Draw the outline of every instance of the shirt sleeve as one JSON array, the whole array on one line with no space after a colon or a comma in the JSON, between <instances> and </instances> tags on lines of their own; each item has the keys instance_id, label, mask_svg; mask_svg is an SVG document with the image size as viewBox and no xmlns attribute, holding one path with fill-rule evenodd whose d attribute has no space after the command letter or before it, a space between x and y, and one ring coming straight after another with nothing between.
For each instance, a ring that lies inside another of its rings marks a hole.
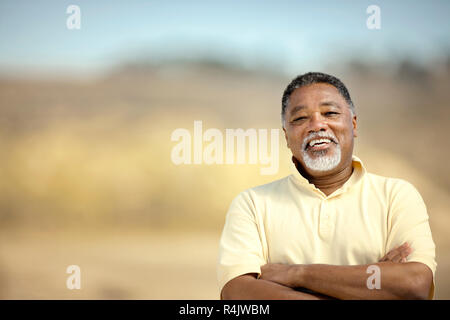
<instances>
[{"instance_id":1,"label":"shirt sleeve","mask_svg":"<svg viewBox=\"0 0 450 320\"><path fill-rule=\"evenodd\" d=\"M433 281L429 295L429 300L434 297L436 263L435 258L435 245L432 238L431 230L429 224L429 218L425 204L421 196L414 186L407 182L399 179L393 189L389 214L388 224L389 230L386 252L407 242L413 250L411 254L407 257L407 262L420 262L428 266L433 274Z\"/></svg>"},{"instance_id":2,"label":"shirt sleeve","mask_svg":"<svg viewBox=\"0 0 450 320\"><path fill-rule=\"evenodd\" d=\"M232 202L227 213L226 218L219 245L219 253L217 269L218 282L220 291L221 292L226 283L236 277L244 274L251 273L261 274L261 266L266 263L264 257L254 204L248 192L243 192L236 197Z\"/></svg>"}]
</instances>

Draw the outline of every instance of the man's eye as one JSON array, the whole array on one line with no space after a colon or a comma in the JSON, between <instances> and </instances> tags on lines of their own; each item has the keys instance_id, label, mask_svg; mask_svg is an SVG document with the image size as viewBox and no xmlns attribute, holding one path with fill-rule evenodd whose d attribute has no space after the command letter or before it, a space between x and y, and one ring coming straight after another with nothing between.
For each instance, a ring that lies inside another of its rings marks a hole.
<instances>
[{"instance_id":1,"label":"man's eye","mask_svg":"<svg viewBox=\"0 0 450 320\"><path fill-rule=\"evenodd\" d=\"M328 116L332 116L337 115L340 113L334 112L329 111L331 112L326 112L325 115Z\"/></svg>"},{"instance_id":2,"label":"man's eye","mask_svg":"<svg viewBox=\"0 0 450 320\"><path fill-rule=\"evenodd\" d=\"M294 121L301 121L306 119L306 117L297 117L299 118L295 118Z\"/></svg>"}]
</instances>

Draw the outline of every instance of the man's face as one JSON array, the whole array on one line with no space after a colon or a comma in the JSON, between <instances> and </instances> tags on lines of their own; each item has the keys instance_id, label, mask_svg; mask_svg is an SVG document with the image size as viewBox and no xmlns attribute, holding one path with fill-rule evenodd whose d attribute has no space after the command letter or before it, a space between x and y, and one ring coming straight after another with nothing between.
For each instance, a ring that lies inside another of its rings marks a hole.
<instances>
[{"instance_id":1,"label":"man's face","mask_svg":"<svg viewBox=\"0 0 450 320\"><path fill-rule=\"evenodd\" d=\"M351 163L354 138L357 134L356 129L356 116L352 116L351 111L345 99L334 86L324 83L318 83L301 87L292 92L285 113L285 128L283 128L288 146L305 171L312 176L323 176L334 172L338 172Z\"/></svg>"}]
</instances>

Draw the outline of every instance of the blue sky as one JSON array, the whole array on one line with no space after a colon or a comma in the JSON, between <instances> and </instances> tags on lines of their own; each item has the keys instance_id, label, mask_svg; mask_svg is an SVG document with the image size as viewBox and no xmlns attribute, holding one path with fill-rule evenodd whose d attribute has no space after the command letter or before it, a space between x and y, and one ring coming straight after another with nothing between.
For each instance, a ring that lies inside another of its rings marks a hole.
<instances>
[{"instance_id":1,"label":"blue sky","mask_svg":"<svg viewBox=\"0 0 450 320\"><path fill-rule=\"evenodd\" d=\"M125 60L131 61L144 54L151 62L172 58L195 58L201 56L211 56L237 61L242 65L251 67L259 64L270 65L286 70L308 67L315 68L354 56L374 61L385 61L404 56L423 62L431 60L446 50L450 51L450 1L357 1L353 0L325 1L266 1L262 0L240 1L155 1L133 0L124 1L102 0L65 1L61 0L31 1L12 0L0 2L0 69L9 71L46 70L66 72L90 72L107 69ZM369 30L366 26L366 8L373 3L381 8L381 30ZM81 30L68 30L66 26L66 8L72 4L78 5L81 10Z\"/></svg>"}]
</instances>

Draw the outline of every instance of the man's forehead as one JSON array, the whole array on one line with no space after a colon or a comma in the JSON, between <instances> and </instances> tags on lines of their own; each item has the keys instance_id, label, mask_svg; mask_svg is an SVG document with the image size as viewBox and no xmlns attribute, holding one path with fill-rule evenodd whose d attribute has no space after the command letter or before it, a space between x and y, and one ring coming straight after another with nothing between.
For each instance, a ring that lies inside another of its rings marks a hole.
<instances>
[{"instance_id":1,"label":"man's forehead","mask_svg":"<svg viewBox=\"0 0 450 320\"><path fill-rule=\"evenodd\" d=\"M335 95L339 97L343 98L338 89L334 86L330 84L326 83L313 83L315 84L305 85L307 86L302 86L294 90L291 95L291 98L306 98L316 96L333 96Z\"/></svg>"},{"instance_id":2,"label":"man's forehead","mask_svg":"<svg viewBox=\"0 0 450 320\"><path fill-rule=\"evenodd\" d=\"M292 107L291 110L294 111L294 107L298 112L299 108L297 107L307 107L309 102L313 102L318 103L321 105L329 105L335 102L339 106L343 101L345 104L345 100L337 88L332 85L325 83L316 83L309 85L300 87L294 90L291 95L289 101L289 105Z\"/></svg>"}]
</instances>

